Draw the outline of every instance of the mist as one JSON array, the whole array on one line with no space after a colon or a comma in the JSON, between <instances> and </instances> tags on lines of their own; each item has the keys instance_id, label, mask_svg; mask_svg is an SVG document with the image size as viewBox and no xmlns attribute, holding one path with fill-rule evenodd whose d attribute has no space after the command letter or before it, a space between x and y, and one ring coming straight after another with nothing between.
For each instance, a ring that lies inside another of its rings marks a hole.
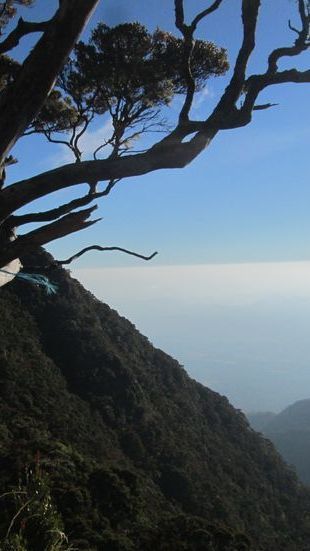
<instances>
[{"instance_id":1,"label":"mist","mask_svg":"<svg viewBox=\"0 0 310 551\"><path fill-rule=\"evenodd\" d=\"M245 411L279 411L294 401L310 397L310 345L309 334L310 310L310 262L263 263L169 266L151 266L115 268L87 268L75 269L73 275L98 297L131 321L156 346L175 357L186 369L191 376L216 391L227 396L234 406Z\"/></svg>"}]
</instances>

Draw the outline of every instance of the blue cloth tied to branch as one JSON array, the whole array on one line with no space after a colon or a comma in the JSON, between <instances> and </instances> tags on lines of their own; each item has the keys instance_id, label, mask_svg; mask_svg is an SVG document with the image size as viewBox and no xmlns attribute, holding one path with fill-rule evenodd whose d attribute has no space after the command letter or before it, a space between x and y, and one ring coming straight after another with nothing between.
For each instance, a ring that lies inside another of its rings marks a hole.
<instances>
[{"instance_id":1,"label":"blue cloth tied to branch","mask_svg":"<svg viewBox=\"0 0 310 551\"><path fill-rule=\"evenodd\" d=\"M19 279L24 280L39 286L43 287L48 295L51 295L57 293L58 287L57 285L51 282L47 276L40 274L32 274L21 272L13 273L4 269L0 269L0 273L1 272Z\"/></svg>"}]
</instances>

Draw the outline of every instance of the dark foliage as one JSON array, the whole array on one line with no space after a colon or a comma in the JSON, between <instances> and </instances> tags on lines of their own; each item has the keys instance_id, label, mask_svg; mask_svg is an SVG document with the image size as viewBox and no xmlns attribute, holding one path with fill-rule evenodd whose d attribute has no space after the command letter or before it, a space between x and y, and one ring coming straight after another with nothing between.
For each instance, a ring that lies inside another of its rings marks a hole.
<instances>
[{"instance_id":1,"label":"dark foliage","mask_svg":"<svg viewBox=\"0 0 310 551\"><path fill-rule=\"evenodd\" d=\"M52 498L70 541L80 550L167 550L234 550L299 551L308 549L310 497L283 463L271 444L250 429L243 415L232 408L226 399L190 379L177 362L153 346L126 320L90 295L63 270L57 268L48 275L59 284L59 293L51 298L38 288L17 281L1 289L0 350L0 404L1 412L0 435L1 494L11 490L34 464L39 451L41 467L48 478ZM12 503L4 498L0 502L0 531L3 538L12 517ZM45 551L41 539L28 548L32 551ZM43 258L27 259L28 263L46 262L45 253ZM23 530L20 517L13 526L15 531Z\"/></svg>"}]
</instances>

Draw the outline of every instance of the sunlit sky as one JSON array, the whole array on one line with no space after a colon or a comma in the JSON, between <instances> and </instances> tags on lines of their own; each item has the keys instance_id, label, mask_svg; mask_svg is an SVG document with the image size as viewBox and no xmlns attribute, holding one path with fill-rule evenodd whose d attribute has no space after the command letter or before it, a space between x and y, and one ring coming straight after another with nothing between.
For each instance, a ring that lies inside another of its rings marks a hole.
<instances>
[{"instance_id":1,"label":"sunlit sky","mask_svg":"<svg viewBox=\"0 0 310 551\"><path fill-rule=\"evenodd\" d=\"M48 248L56 257L62 258L89 244L118 245L146 254L158 249L159 255L147 267L139 260L115 254L91 253L75 263L73 270L91 290L131 319L157 345L176 356L193 376L228 396L234 404L247 409L278 409L296 399L310 397L308 370L309 349L306 337L309 319L309 285L310 235L308 165L310 128L308 103L309 85L286 85L269 88L261 97L262 102L279 103L275 108L255 113L252 124L245 128L222 132L202 155L184 170L161 171L137 178L123 180L99 208L103 221L84 232L51 244ZM263 0L257 39L257 49L249 68L252 73L265 70L268 54L274 47L290 44L295 38L287 24L289 19L297 25L295 2L288 0ZM173 0L106 0L101 2L92 20L93 25L100 19L110 25L126 21L139 21L153 30L157 26L173 32ZM21 139L14 152L20 162L10 169L9 181L15 181L71 160L63 146L47 144L42 138ZM227 49L232 67L241 37L240 0L224 0L222 7L199 27L198 37L214 41ZM205 118L218 100L228 80L224 77L210 80L195 102L192 117ZM85 156L89 155L96 140L106 132L108 121L99 120L84 142ZM43 19L53 12L56 2L50 0L40 7L25 12L27 17ZM207 6L204 0L185 0L188 17ZM251 287L251 302L240 304L238 291ZM62 192L42 203L47 209L59 199L66 201L69 194ZM302 69L308 68L310 54L303 54L297 64ZM179 97L169 109L169 119L176 120ZM27 38L17 52L21 58L29 42ZM295 59L282 62L281 68L292 67ZM285 368L287 376L274 375ZM158 290L152 294L155 281Z\"/></svg>"}]
</instances>

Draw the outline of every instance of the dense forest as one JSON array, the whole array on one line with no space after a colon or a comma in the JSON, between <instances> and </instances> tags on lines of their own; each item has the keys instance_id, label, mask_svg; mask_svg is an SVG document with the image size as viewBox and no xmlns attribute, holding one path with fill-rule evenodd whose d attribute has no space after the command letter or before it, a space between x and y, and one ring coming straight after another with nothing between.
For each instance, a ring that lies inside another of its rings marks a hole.
<instances>
[{"instance_id":1,"label":"dense forest","mask_svg":"<svg viewBox=\"0 0 310 551\"><path fill-rule=\"evenodd\" d=\"M192 380L175 360L153 346L133 325L90 294L63 269L58 267L48 273L58 287L57 295L48 296L43 289L17 280L1 289L0 350L1 373L0 398L1 415L0 434L1 493L0 538L3 550L40 551L63 549L96 550L219 550L309 550L310 522L310 494L298 481L295 475L283 462L271 443L252 430L242 413L234 409L225 398ZM25 266L47 263L47 255L42 251L39 256L22 259ZM64 532L69 539L68 545L64 537L58 544L51 543L54 536Z\"/></svg>"}]
</instances>

